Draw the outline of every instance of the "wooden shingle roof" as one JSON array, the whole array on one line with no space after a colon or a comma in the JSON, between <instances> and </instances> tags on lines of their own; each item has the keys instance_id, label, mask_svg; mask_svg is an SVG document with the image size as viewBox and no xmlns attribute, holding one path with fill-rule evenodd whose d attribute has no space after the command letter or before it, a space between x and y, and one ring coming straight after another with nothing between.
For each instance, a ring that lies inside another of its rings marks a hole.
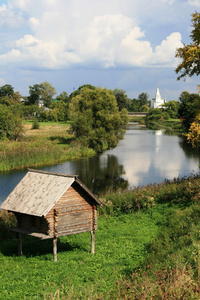
<instances>
[{"instance_id":1,"label":"wooden shingle roof","mask_svg":"<svg viewBox=\"0 0 200 300\"><path fill-rule=\"evenodd\" d=\"M101 203L84 185L77 177L76 175L70 175L53 173L44 171L34 170L29 170L27 174L26 174L2 204L0 208L3 209L15 212L38 216L46 216L47 214L53 207L62 196L65 192L73 183L75 181L94 199L96 203L101 205Z\"/></svg>"}]
</instances>

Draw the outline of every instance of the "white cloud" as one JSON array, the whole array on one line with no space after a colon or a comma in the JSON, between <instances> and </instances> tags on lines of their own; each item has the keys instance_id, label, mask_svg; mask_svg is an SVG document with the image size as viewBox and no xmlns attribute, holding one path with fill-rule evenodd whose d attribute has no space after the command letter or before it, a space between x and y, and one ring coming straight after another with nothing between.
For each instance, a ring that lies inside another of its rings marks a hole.
<instances>
[{"instance_id":1,"label":"white cloud","mask_svg":"<svg viewBox=\"0 0 200 300\"><path fill-rule=\"evenodd\" d=\"M188 1L189 5L190 5L198 7L200 7L200 0L190 0Z\"/></svg>"},{"instance_id":2,"label":"white cloud","mask_svg":"<svg viewBox=\"0 0 200 300\"><path fill-rule=\"evenodd\" d=\"M0 65L2 66L6 66L7 64L15 62L15 63L20 61L21 56L21 52L19 50L15 49L11 49L8 53L0 55Z\"/></svg>"},{"instance_id":3,"label":"white cloud","mask_svg":"<svg viewBox=\"0 0 200 300\"><path fill-rule=\"evenodd\" d=\"M7 8L5 4L4 3L1 7L0 5L0 12L7 10Z\"/></svg>"},{"instance_id":4,"label":"white cloud","mask_svg":"<svg viewBox=\"0 0 200 300\"><path fill-rule=\"evenodd\" d=\"M163 0L164 3L167 3L171 5L174 4L176 0Z\"/></svg>"},{"instance_id":5,"label":"white cloud","mask_svg":"<svg viewBox=\"0 0 200 300\"><path fill-rule=\"evenodd\" d=\"M15 40L10 41L10 46L5 53L0 56L0 65L3 58L5 63L13 63L20 67L30 68L35 67L57 69L67 68L74 65L88 66L98 68L105 68L121 66L144 66L161 65L174 66L174 59L175 49L180 46L181 37L179 33L173 33L167 37L153 50L151 45L151 41L146 39L143 24L139 24L137 13L142 7L148 11L148 7L157 8L158 2L154 0L143 0L143 6L139 0L134 1L126 0L125 9L120 0L98 1L85 0L84 4L81 0L68 1L60 0L8 0L8 9L3 5L0 11L0 20L3 20L2 26L8 26L7 22L14 27L15 25L23 28L21 36ZM163 5L172 5L176 0L162 0ZM133 11L129 17L131 9Z\"/></svg>"},{"instance_id":6,"label":"white cloud","mask_svg":"<svg viewBox=\"0 0 200 300\"><path fill-rule=\"evenodd\" d=\"M181 34L178 32L174 32L176 33L173 33L164 40L162 41L160 45L155 48L155 51L152 58L152 62L154 65L157 64L165 66L169 66L173 67L176 65L177 61L175 58L175 53L177 48L182 47L183 45L181 41Z\"/></svg>"},{"instance_id":7,"label":"white cloud","mask_svg":"<svg viewBox=\"0 0 200 300\"><path fill-rule=\"evenodd\" d=\"M6 81L2 78L0 76L0 86L2 86L6 84Z\"/></svg>"},{"instance_id":8,"label":"white cloud","mask_svg":"<svg viewBox=\"0 0 200 300\"><path fill-rule=\"evenodd\" d=\"M119 51L118 62L123 65L123 64L133 66L142 66L147 63L146 62L152 53L152 49L149 41L140 40L144 37L144 32L141 31L139 27L135 26L137 27L132 28L125 38L123 38L120 44Z\"/></svg>"}]
</instances>

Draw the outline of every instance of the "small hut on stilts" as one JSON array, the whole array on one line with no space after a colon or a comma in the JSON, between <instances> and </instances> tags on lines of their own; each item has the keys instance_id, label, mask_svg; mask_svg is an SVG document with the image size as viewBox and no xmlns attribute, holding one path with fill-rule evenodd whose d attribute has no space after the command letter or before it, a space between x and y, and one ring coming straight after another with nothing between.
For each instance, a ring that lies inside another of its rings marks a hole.
<instances>
[{"instance_id":1,"label":"small hut on stilts","mask_svg":"<svg viewBox=\"0 0 200 300\"><path fill-rule=\"evenodd\" d=\"M80 181L76 175L69 175L29 169L27 173L2 204L0 208L14 213L17 219L17 226L11 230L19 233L19 244L18 249L19 255L22 255L22 235L25 234L33 236L42 239L53 239L53 251L54 261L57 262L57 239L61 236L70 235L90 231L91 233L91 252L95 253L95 232L97 229L97 205L102 205L101 201Z\"/></svg>"}]
</instances>

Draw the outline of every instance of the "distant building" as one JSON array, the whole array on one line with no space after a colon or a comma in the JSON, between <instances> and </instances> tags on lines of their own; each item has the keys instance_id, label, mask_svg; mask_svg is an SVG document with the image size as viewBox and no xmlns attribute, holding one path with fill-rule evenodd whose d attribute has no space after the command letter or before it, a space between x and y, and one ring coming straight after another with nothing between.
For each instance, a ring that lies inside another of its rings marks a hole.
<instances>
[{"instance_id":1,"label":"distant building","mask_svg":"<svg viewBox=\"0 0 200 300\"><path fill-rule=\"evenodd\" d=\"M159 87L157 87L155 99L152 99L151 102L151 108L161 108L165 102L164 99L162 99L160 94Z\"/></svg>"}]
</instances>

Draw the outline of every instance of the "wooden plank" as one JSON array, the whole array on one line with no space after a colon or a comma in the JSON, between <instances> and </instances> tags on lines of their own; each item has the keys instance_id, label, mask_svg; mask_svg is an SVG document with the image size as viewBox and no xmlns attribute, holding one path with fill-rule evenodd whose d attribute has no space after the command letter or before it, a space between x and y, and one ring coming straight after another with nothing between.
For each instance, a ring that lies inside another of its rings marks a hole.
<instances>
[{"instance_id":1,"label":"wooden plank","mask_svg":"<svg viewBox=\"0 0 200 300\"><path fill-rule=\"evenodd\" d=\"M22 228L15 228L11 229L11 230L16 232L25 234L36 237L42 239L48 239L54 237L52 236L46 235L41 233L33 232L30 230L29 230Z\"/></svg>"},{"instance_id":2,"label":"wooden plank","mask_svg":"<svg viewBox=\"0 0 200 300\"><path fill-rule=\"evenodd\" d=\"M91 233L91 253L94 254L95 252L95 230L92 230Z\"/></svg>"},{"instance_id":3,"label":"wooden plank","mask_svg":"<svg viewBox=\"0 0 200 300\"><path fill-rule=\"evenodd\" d=\"M53 239L53 252L54 262L57 262L57 239L55 236Z\"/></svg>"}]
</instances>

